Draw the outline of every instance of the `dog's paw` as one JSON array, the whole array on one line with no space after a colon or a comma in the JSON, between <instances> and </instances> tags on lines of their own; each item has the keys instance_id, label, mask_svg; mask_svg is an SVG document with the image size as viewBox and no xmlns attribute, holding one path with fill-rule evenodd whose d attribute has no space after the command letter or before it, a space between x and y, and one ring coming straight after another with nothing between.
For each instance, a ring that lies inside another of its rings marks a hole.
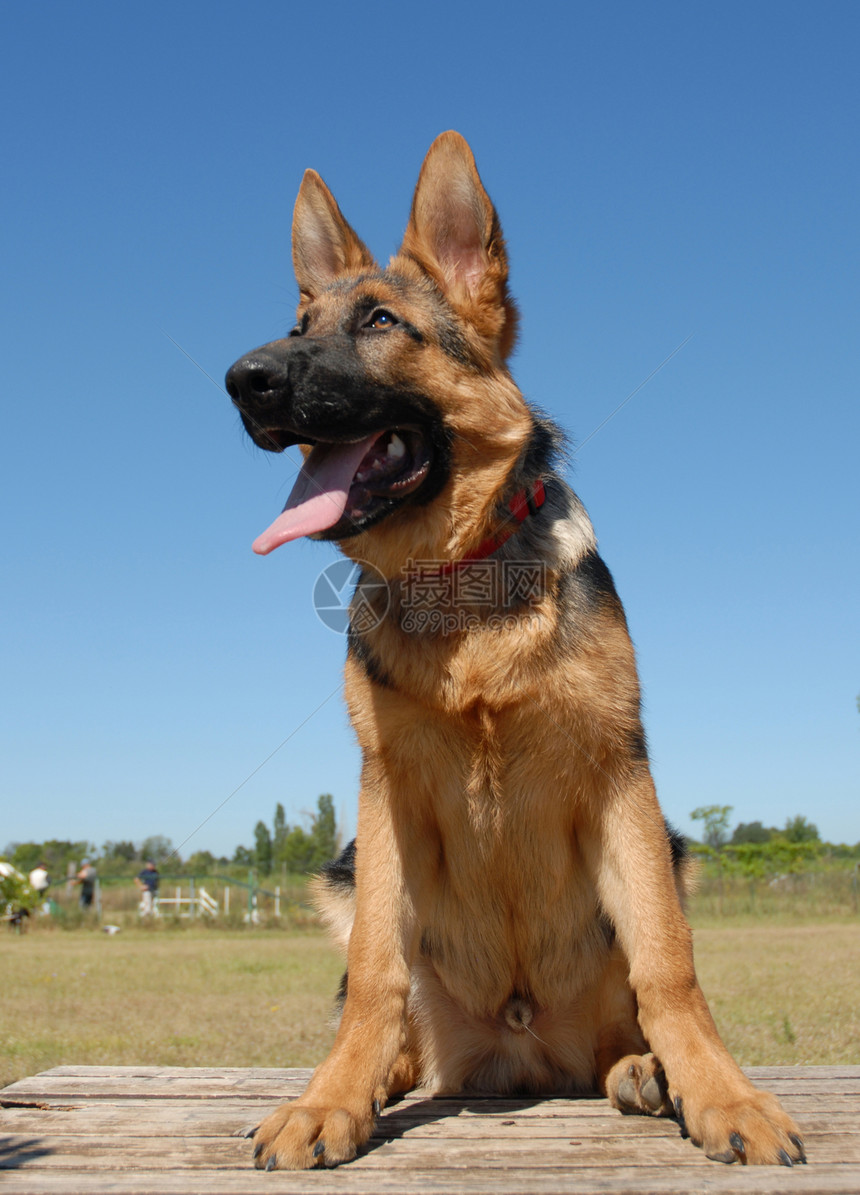
<instances>
[{"instance_id":1,"label":"dog's paw","mask_svg":"<svg viewBox=\"0 0 860 1195\"><path fill-rule=\"evenodd\" d=\"M739 1097L733 1092L725 1101L677 1095L673 1096L674 1113L684 1133L713 1160L728 1163L738 1161L743 1164L792 1166L807 1161L798 1127L773 1095L750 1086Z\"/></svg>"},{"instance_id":2,"label":"dog's paw","mask_svg":"<svg viewBox=\"0 0 860 1195\"><path fill-rule=\"evenodd\" d=\"M254 1134L253 1158L257 1168L271 1171L275 1169L299 1170L322 1166L332 1167L356 1157L357 1149L366 1142L372 1130L374 1113L378 1111L378 1102L369 1108L366 1115L359 1116L344 1108L309 1106L297 1100L280 1107L261 1123Z\"/></svg>"},{"instance_id":3,"label":"dog's paw","mask_svg":"<svg viewBox=\"0 0 860 1195\"><path fill-rule=\"evenodd\" d=\"M606 1082L607 1095L612 1106L626 1114L635 1113L651 1115L673 1115L673 1107L668 1095L668 1086L661 1063L652 1053L642 1055L628 1055L617 1062L609 1072Z\"/></svg>"}]
</instances>

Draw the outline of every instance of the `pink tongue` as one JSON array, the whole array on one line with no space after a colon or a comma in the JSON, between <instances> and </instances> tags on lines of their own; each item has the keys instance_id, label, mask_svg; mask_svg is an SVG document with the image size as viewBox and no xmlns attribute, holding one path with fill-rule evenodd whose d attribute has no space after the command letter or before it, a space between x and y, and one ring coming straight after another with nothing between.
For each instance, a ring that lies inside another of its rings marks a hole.
<instances>
[{"instance_id":1,"label":"pink tongue","mask_svg":"<svg viewBox=\"0 0 860 1195\"><path fill-rule=\"evenodd\" d=\"M378 438L377 433L357 443L345 444L317 444L306 459L282 513L252 544L254 553L265 555L285 543L301 537L325 530L335 525L343 517L351 484L361 461Z\"/></svg>"}]
</instances>

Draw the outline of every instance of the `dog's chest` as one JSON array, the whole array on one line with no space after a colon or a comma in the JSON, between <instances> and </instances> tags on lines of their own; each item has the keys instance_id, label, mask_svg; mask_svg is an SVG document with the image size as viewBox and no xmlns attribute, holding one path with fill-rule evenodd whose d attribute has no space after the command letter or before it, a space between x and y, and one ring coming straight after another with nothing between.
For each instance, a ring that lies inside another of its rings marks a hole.
<instances>
[{"instance_id":1,"label":"dog's chest","mask_svg":"<svg viewBox=\"0 0 860 1195\"><path fill-rule=\"evenodd\" d=\"M485 713L477 715L473 733L447 731L448 764L459 758L459 768L450 768L447 787L438 775L433 799L434 815L439 837L439 862L429 889L421 893L422 951L445 986L461 994L469 991L474 1012L489 1013L514 992L526 993L545 1008L567 1000L590 981L603 964L609 940L607 926L601 918L595 888L583 860L575 833L569 793L552 785L549 772L542 773L529 753L510 749L505 724Z\"/></svg>"},{"instance_id":2,"label":"dog's chest","mask_svg":"<svg viewBox=\"0 0 860 1195\"><path fill-rule=\"evenodd\" d=\"M604 965L612 934L600 912L594 887L575 848L558 834L545 834L515 817L507 827L496 811L497 839L492 847L484 835L465 835L445 838L442 860L421 912L421 951L442 982L475 1016L492 1014L517 993L547 1010L568 1003L591 984Z\"/></svg>"},{"instance_id":3,"label":"dog's chest","mask_svg":"<svg viewBox=\"0 0 860 1195\"><path fill-rule=\"evenodd\" d=\"M449 713L433 709L403 694L375 688L372 706L353 701L353 717L369 768L366 780L385 795L420 927L422 956L444 985L481 1018L488 1016L520 992L547 1009L568 1002L589 985L604 963L609 948L607 927L601 916L595 888L581 852L577 827L581 760L557 723L525 700L499 710L485 701Z\"/></svg>"}]
</instances>

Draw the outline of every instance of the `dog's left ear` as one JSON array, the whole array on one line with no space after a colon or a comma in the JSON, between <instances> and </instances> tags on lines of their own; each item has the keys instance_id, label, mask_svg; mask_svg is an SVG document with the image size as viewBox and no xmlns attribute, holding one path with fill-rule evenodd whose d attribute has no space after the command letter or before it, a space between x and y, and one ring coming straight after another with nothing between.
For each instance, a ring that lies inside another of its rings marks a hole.
<instances>
[{"instance_id":1,"label":"dog's left ear","mask_svg":"<svg viewBox=\"0 0 860 1195\"><path fill-rule=\"evenodd\" d=\"M501 228L495 209L480 180L472 153L464 138L452 130L438 136L425 158L414 195L410 218L399 253L412 258L436 283L453 307L474 325L481 335L494 344L503 360L510 353L516 338L517 311L507 289L508 263Z\"/></svg>"}]
</instances>

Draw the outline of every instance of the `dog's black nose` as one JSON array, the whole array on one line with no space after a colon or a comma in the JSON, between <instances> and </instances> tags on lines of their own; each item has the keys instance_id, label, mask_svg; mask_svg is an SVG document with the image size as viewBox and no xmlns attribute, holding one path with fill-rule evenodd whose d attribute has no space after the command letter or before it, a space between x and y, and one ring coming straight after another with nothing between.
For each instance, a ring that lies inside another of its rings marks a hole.
<instances>
[{"instance_id":1,"label":"dog's black nose","mask_svg":"<svg viewBox=\"0 0 860 1195\"><path fill-rule=\"evenodd\" d=\"M226 374L225 385L227 392L235 404L240 408L264 402L283 386L283 379L277 376L278 371L254 353L241 359L232 365Z\"/></svg>"}]
</instances>

